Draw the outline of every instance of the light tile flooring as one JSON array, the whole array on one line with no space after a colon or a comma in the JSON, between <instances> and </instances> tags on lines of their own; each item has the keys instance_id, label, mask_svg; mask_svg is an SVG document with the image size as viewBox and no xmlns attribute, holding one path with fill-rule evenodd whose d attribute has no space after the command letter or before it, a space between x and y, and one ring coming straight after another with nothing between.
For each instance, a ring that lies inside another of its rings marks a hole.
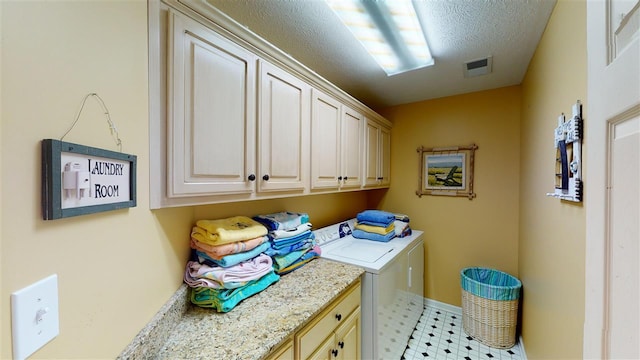
<instances>
[{"instance_id":1,"label":"light tile flooring","mask_svg":"<svg viewBox=\"0 0 640 360\"><path fill-rule=\"evenodd\" d=\"M462 317L460 308L436 302L428 301L425 306L424 311L412 335L401 359L406 360L423 359L460 360L526 360L526 356L519 343L509 349L495 349L482 344L465 334L462 328Z\"/></svg>"}]
</instances>

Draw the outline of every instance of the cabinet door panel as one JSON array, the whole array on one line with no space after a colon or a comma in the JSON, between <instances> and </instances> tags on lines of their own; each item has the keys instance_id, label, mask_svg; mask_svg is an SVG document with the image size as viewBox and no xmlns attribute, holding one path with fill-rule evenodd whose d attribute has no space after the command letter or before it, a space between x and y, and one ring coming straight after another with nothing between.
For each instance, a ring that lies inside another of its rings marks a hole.
<instances>
[{"instance_id":1,"label":"cabinet door panel","mask_svg":"<svg viewBox=\"0 0 640 360\"><path fill-rule=\"evenodd\" d=\"M381 178L381 184L379 185L386 186L390 185L390 145L391 138L390 129L385 127L381 127L380 132L380 147L379 151L380 155L380 159L379 168L380 166L379 175Z\"/></svg>"},{"instance_id":2,"label":"cabinet door panel","mask_svg":"<svg viewBox=\"0 0 640 360\"><path fill-rule=\"evenodd\" d=\"M268 355L266 360L294 360L294 344L292 339L290 339L283 345L282 345L272 353Z\"/></svg>"},{"instance_id":3,"label":"cabinet door panel","mask_svg":"<svg viewBox=\"0 0 640 360\"><path fill-rule=\"evenodd\" d=\"M361 358L360 349L360 308L359 308L351 314L344 324L336 330L336 342L335 347L338 352L338 359L348 360Z\"/></svg>"},{"instance_id":4,"label":"cabinet door panel","mask_svg":"<svg viewBox=\"0 0 640 360\"><path fill-rule=\"evenodd\" d=\"M363 119L361 114L343 105L342 120L342 168L342 172L341 176L343 177L342 186L344 188L360 187L362 178L362 153L363 149L362 144L362 127Z\"/></svg>"},{"instance_id":5,"label":"cabinet door panel","mask_svg":"<svg viewBox=\"0 0 640 360\"><path fill-rule=\"evenodd\" d=\"M335 341L335 337L333 335L328 338L317 348L315 352L306 359L304 360L332 360L334 357L331 351L335 351L334 346Z\"/></svg>"},{"instance_id":6,"label":"cabinet door panel","mask_svg":"<svg viewBox=\"0 0 640 360\"><path fill-rule=\"evenodd\" d=\"M259 146L260 155L259 172L259 191L282 190L305 190L309 159L309 120L310 114L309 101L309 86L288 73L265 62L261 61L260 91ZM268 174L269 180L261 179Z\"/></svg>"},{"instance_id":7,"label":"cabinet door panel","mask_svg":"<svg viewBox=\"0 0 640 360\"><path fill-rule=\"evenodd\" d=\"M390 182L390 129L370 119L366 119L364 144L365 148L364 155L364 185L370 187L378 187L389 186Z\"/></svg>"},{"instance_id":8,"label":"cabinet door panel","mask_svg":"<svg viewBox=\"0 0 640 360\"><path fill-rule=\"evenodd\" d=\"M340 122L341 112L340 103L336 100L314 89L312 92L312 138L311 142L312 148L311 162L312 180L312 189L337 189L339 185L338 180L340 169Z\"/></svg>"},{"instance_id":9,"label":"cabinet door panel","mask_svg":"<svg viewBox=\"0 0 640 360\"><path fill-rule=\"evenodd\" d=\"M379 184L379 165L380 143L380 127L376 124L368 121L366 122L365 141L365 185L375 185Z\"/></svg>"},{"instance_id":10,"label":"cabinet door panel","mask_svg":"<svg viewBox=\"0 0 640 360\"><path fill-rule=\"evenodd\" d=\"M170 40L172 52L170 56L169 119L167 148L168 152L168 193L170 197L206 194L252 192L254 187L247 179L249 172L254 168L255 136L254 94L255 64L254 56L241 48L225 40L196 22L172 12L170 24L173 30Z\"/></svg>"}]
</instances>

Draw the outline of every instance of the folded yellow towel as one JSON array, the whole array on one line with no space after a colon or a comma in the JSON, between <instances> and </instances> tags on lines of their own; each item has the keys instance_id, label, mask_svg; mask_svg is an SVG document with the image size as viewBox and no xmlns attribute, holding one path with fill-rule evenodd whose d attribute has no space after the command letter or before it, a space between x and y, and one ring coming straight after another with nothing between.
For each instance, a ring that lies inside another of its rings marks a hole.
<instances>
[{"instance_id":1,"label":"folded yellow towel","mask_svg":"<svg viewBox=\"0 0 640 360\"><path fill-rule=\"evenodd\" d=\"M374 233L382 235L385 235L395 230L395 226L392 222L388 227L384 228L382 227L363 224L356 222L355 224L355 228L358 229L368 232Z\"/></svg>"},{"instance_id":2,"label":"folded yellow towel","mask_svg":"<svg viewBox=\"0 0 640 360\"><path fill-rule=\"evenodd\" d=\"M267 235L268 231L266 227L258 222L246 216L236 216L228 218L213 220L198 220L192 230L191 236L197 240L206 244L217 245L252 239L262 236Z\"/></svg>"}]
</instances>

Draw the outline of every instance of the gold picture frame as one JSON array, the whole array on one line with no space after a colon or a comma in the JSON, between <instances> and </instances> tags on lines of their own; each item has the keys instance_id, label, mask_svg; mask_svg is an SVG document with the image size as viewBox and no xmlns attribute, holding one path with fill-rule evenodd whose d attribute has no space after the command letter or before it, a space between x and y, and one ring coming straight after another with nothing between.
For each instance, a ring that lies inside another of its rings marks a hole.
<instances>
[{"instance_id":1,"label":"gold picture frame","mask_svg":"<svg viewBox=\"0 0 640 360\"><path fill-rule=\"evenodd\" d=\"M479 148L475 143L468 146L458 146L434 148L426 148L422 146L418 147L417 151L419 155L419 188L416 192L416 196L429 195L434 195L460 197L466 197L470 200L477 196L473 189L475 150Z\"/></svg>"}]
</instances>

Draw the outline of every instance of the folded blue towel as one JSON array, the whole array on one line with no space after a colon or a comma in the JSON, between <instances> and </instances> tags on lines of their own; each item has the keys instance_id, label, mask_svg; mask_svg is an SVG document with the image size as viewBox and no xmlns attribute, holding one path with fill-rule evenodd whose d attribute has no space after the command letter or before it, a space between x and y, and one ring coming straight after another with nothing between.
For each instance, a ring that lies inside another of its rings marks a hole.
<instances>
[{"instance_id":1,"label":"folded blue towel","mask_svg":"<svg viewBox=\"0 0 640 360\"><path fill-rule=\"evenodd\" d=\"M300 234L288 237L274 238L273 238L269 234L270 241L275 244L286 243L291 243L304 240L311 237L311 238L315 238L315 236L311 230L308 230Z\"/></svg>"},{"instance_id":2,"label":"folded blue towel","mask_svg":"<svg viewBox=\"0 0 640 360\"><path fill-rule=\"evenodd\" d=\"M386 227L390 225L395 219L395 215L391 213L379 210L366 210L357 214L357 219L359 223L369 224L374 223L378 224L373 226L381 226Z\"/></svg>"},{"instance_id":3,"label":"folded blue towel","mask_svg":"<svg viewBox=\"0 0 640 360\"><path fill-rule=\"evenodd\" d=\"M286 267L276 268L274 262L274 269L278 275L284 275L299 268L303 266L312 260L321 256L321 250L319 246L315 246L303 255L295 261L287 266Z\"/></svg>"},{"instance_id":4,"label":"folded blue towel","mask_svg":"<svg viewBox=\"0 0 640 360\"><path fill-rule=\"evenodd\" d=\"M251 250L244 252L237 253L224 256L220 260L214 259L210 257L205 253L200 251L196 251L197 256L200 263L206 264L210 265L211 264L223 267L229 267L240 263L253 258L270 248L269 243L264 243Z\"/></svg>"},{"instance_id":5,"label":"folded blue towel","mask_svg":"<svg viewBox=\"0 0 640 360\"><path fill-rule=\"evenodd\" d=\"M354 229L352 235L355 239L356 238L369 240L381 242L388 242L395 237L395 233L396 232L392 231L385 235L378 234L365 231L358 229Z\"/></svg>"},{"instance_id":6,"label":"folded blue towel","mask_svg":"<svg viewBox=\"0 0 640 360\"><path fill-rule=\"evenodd\" d=\"M309 236L308 238L300 239L295 241L285 242L270 242L271 248L274 249L283 249L291 247L300 244L302 244L310 242L315 242L315 237L313 236Z\"/></svg>"},{"instance_id":7,"label":"folded blue towel","mask_svg":"<svg viewBox=\"0 0 640 360\"><path fill-rule=\"evenodd\" d=\"M286 212L282 212L255 216L253 219L261 223L265 226L271 231L280 230L291 230L295 229L302 224L309 222L309 218L308 214L304 213Z\"/></svg>"},{"instance_id":8,"label":"folded blue towel","mask_svg":"<svg viewBox=\"0 0 640 360\"><path fill-rule=\"evenodd\" d=\"M274 247L273 243L272 246L264 252L267 255L273 257L279 255L285 255L295 251L308 249L312 248L316 244L315 240L311 239L307 239L307 240L299 242L293 244L282 247Z\"/></svg>"},{"instance_id":9,"label":"folded blue towel","mask_svg":"<svg viewBox=\"0 0 640 360\"><path fill-rule=\"evenodd\" d=\"M380 223L381 222L365 221L358 221L357 225L358 224L373 226L379 227L383 229L389 228L390 224Z\"/></svg>"}]
</instances>

